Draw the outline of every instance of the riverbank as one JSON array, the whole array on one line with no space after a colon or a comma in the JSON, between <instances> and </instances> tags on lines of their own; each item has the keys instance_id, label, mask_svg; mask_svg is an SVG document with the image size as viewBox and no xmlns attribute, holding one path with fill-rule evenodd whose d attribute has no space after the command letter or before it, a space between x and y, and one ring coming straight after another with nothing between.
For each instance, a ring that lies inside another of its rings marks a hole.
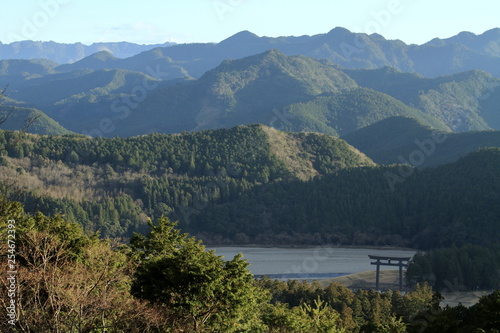
<instances>
[{"instance_id":1,"label":"riverbank","mask_svg":"<svg viewBox=\"0 0 500 333\"><path fill-rule=\"evenodd\" d=\"M330 279L325 279L318 282L324 287L326 287L333 282L335 282L345 286L351 289L375 289L376 271L366 271L337 277ZM399 289L399 270L380 270L380 278L379 285L381 290L385 290L392 289L392 290ZM403 280L403 289L406 289L406 284Z\"/></svg>"},{"instance_id":2,"label":"riverbank","mask_svg":"<svg viewBox=\"0 0 500 333\"><path fill-rule=\"evenodd\" d=\"M281 249L304 249L327 248L334 248L351 249L364 250L362 249L371 250L384 250L407 251L412 251L417 252L422 250L407 247L389 246L350 245L336 244L328 244L330 243L311 245L297 245L291 244L287 245L279 244L274 245L270 244L233 244L229 245L225 244L209 244L203 243L207 249L218 248L263 248L268 249L272 248Z\"/></svg>"},{"instance_id":3,"label":"riverbank","mask_svg":"<svg viewBox=\"0 0 500 333\"><path fill-rule=\"evenodd\" d=\"M367 271L358 273L346 275L329 279L318 280L322 287L327 287L333 282L338 283L351 289L375 289L375 283L376 271ZM491 291L456 291L452 292L442 292L441 294L445 299L439 304L443 307L447 306L454 307L460 304L466 307L470 307L476 304L482 296L488 295ZM380 290L399 290L399 270L380 270ZM403 291L409 290L404 281L403 282Z\"/></svg>"}]
</instances>

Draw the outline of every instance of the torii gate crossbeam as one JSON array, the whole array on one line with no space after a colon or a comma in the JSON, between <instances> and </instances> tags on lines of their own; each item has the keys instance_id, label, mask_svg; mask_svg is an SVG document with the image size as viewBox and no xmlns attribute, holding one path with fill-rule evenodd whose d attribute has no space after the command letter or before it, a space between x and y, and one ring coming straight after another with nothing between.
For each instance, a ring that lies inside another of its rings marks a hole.
<instances>
[{"instance_id":1,"label":"torii gate crossbeam","mask_svg":"<svg viewBox=\"0 0 500 333\"><path fill-rule=\"evenodd\" d=\"M379 283L380 267L381 265L386 266L395 266L399 267L399 287L402 291L403 281L403 276L402 271L403 267L408 267L408 263L411 257L399 257L377 256L369 255L369 258L376 261L370 263L377 266L376 271L376 290L379 290Z\"/></svg>"}]
</instances>

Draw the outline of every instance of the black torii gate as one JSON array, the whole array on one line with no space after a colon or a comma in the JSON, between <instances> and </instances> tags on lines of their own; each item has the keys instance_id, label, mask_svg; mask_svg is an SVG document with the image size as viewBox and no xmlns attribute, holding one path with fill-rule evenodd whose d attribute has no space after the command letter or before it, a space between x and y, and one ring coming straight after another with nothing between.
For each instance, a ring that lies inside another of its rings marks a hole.
<instances>
[{"instance_id":1,"label":"black torii gate","mask_svg":"<svg viewBox=\"0 0 500 333\"><path fill-rule=\"evenodd\" d=\"M403 267L408 267L408 262L412 257L397 257L379 256L369 255L369 258L376 261L370 263L377 266L376 271L376 290L380 289L379 288L379 279L380 267L381 265L388 266L395 266L399 267L399 284L400 290L402 290L403 282L403 276L402 271Z\"/></svg>"}]
</instances>

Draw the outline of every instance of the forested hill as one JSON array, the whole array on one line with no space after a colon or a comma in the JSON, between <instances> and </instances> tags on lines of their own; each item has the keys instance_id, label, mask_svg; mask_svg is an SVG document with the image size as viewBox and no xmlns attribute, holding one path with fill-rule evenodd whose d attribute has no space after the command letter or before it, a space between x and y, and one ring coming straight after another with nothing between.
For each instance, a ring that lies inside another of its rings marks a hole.
<instances>
[{"instance_id":1,"label":"forested hill","mask_svg":"<svg viewBox=\"0 0 500 333\"><path fill-rule=\"evenodd\" d=\"M12 60L0 62L0 85L8 86L8 98L42 111L68 130L93 136L129 136L153 133L176 133L206 129L227 128L239 125L259 123L294 132L309 131L341 136L393 116L412 117L435 129L458 132L500 129L499 103L500 99L500 80L485 72L476 70L432 79L390 68L355 70L343 68L329 61L319 61L303 56L288 56L275 49L240 59L222 61L195 81L179 66L164 67L161 62L140 68L148 68L145 73L136 68L132 70L105 68L115 59L108 53L102 52L81 61L82 67L69 72L57 72L61 69L50 62ZM100 63L92 69L85 68L87 63Z\"/></svg>"},{"instance_id":2,"label":"forested hill","mask_svg":"<svg viewBox=\"0 0 500 333\"><path fill-rule=\"evenodd\" d=\"M500 148L489 148L469 155L454 163L418 171L409 166L376 166L371 160L344 141L324 134L281 132L260 124L174 135L154 134L132 138L89 138L81 136L45 136L29 135L21 142L14 132L1 132L1 145L7 149L8 156L1 159L0 174L7 184L15 182L29 210L39 210L50 215L60 211L68 219L82 224L87 231L99 230L102 236L129 236L134 232L145 232L147 218L165 215L179 221L182 228L212 243L313 244L320 242L365 245L393 245L431 248L464 243L485 243L498 241L500 213L500 180L498 171ZM8 144L17 140L17 145Z\"/></svg>"},{"instance_id":3,"label":"forested hill","mask_svg":"<svg viewBox=\"0 0 500 333\"><path fill-rule=\"evenodd\" d=\"M500 147L500 131L477 131L453 133L435 130L416 119L404 117L391 117L365 127L341 137L379 164L408 163L421 168L453 162L464 156L481 148L488 147Z\"/></svg>"},{"instance_id":4,"label":"forested hill","mask_svg":"<svg viewBox=\"0 0 500 333\"><path fill-rule=\"evenodd\" d=\"M274 183L253 189L234 201L210 206L199 213L190 227L203 235L213 233L221 239L236 236L239 242L277 244L330 242L334 244L381 245L408 246L425 249L472 243L485 245L499 241L500 229L500 148L489 148L469 155L454 163L418 171L409 166L370 167L342 170L309 182L286 182Z\"/></svg>"},{"instance_id":5,"label":"forested hill","mask_svg":"<svg viewBox=\"0 0 500 333\"><path fill-rule=\"evenodd\" d=\"M212 203L234 200L253 187L273 182L304 181L342 169L376 165L371 160L344 141L324 134L302 133L286 133L261 125L252 125L223 130L212 130L188 134L170 135L153 134L134 138L91 138L80 136L44 136L28 135L20 141L17 133L2 131L0 138L0 144L7 149L8 157L3 157L0 175L8 184L14 182L18 188L25 189L23 197L29 209L39 209L46 213L62 212L70 220L82 224L86 230L99 230L102 236L117 236L130 235L135 231L144 231L146 216L157 217L163 214L178 218L192 215Z\"/></svg>"},{"instance_id":6,"label":"forested hill","mask_svg":"<svg viewBox=\"0 0 500 333\"><path fill-rule=\"evenodd\" d=\"M72 132L64 128L55 121L39 110L36 109L18 106L4 106L0 105L0 120L5 120L0 124L2 129L7 130L20 130L24 128L29 129L30 133L41 134L47 134L60 135L71 134Z\"/></svg>"}]
</instances>

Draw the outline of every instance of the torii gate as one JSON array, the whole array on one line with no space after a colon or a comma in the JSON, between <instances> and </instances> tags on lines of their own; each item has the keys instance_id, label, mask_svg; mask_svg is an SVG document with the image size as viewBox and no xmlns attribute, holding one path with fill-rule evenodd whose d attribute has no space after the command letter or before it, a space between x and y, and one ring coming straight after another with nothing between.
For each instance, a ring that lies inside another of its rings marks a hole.
<instances>
[{"instance_id":1,"label":"torii gate","mask_svg":"<svg viewBox=\"0 0 500 333\"><path fill-rule=\"evenodd\" d=\"M380 289L379 288L379 279L380 267L381 265L388 266L395 266L399 267L399 284L400 290L402 290L403 282L403 276L402 271L403 267L408 267L408 262L412 257L397 257L377 256L369 255L369 258L376 261L370 263L373 265L377 265L376 272L376 290Z\"/></svg>"}]
</instances>

